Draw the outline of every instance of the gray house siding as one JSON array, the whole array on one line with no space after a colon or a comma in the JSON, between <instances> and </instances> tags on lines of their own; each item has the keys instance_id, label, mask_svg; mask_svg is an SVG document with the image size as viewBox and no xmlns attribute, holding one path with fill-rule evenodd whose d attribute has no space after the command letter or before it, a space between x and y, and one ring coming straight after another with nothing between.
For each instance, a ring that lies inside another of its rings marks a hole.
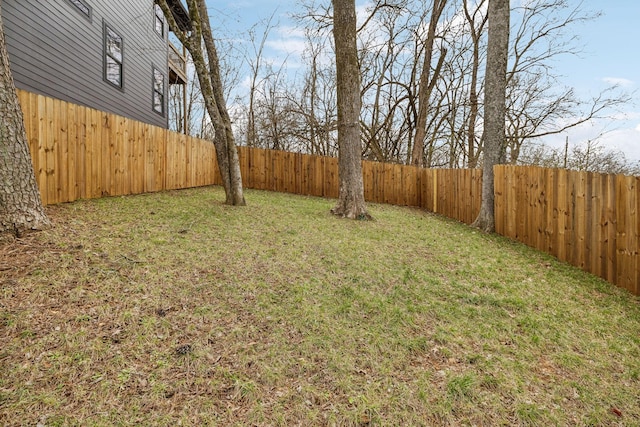
<instances>
[{"instance_id":1,"label":"gray house siding","mask_svg":"<svg viewBox=\"0 0 640 427\"><path fill-rule=\"evenodd\" d=\"M84 0L92 8L90 21L69 0L3 0L2 11L6 39L13 76L18 88L121 115L137 120L167 128L166 104L161 115L153 110L153 66L168 76L166 31L163 39L155 32L153 0L134 1L116 0ZM105 23L123 38L123 88L116 87L104 79L104 40L103 29ZM165 84L165 104L168 85L168 80Z\"/></svg>"}]
</instances>

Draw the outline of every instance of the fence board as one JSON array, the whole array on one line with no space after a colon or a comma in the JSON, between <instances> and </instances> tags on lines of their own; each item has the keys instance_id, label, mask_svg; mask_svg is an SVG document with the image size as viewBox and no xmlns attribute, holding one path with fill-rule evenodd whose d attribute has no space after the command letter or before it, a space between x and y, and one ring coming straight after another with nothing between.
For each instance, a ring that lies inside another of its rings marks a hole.
<instances>
[{"instance_id":1,"label":"fence board","mask_svg":"<svg viewBox=\"0 0 640 427\"><path fill-rule=\"evenodd\" d=\"M608 175L607 178L606 191L605 196L607 201L606 218L607 223L606 232L606 248L605 255L606 259L605 263L607 274L606 279L612 283L616 283L617 276L616 269L617 265L616 258L616 232L617 222L616 201L615 197L616 191L616 180L614 175Z\"/></svg>"},{"instance_id":2,"label":"fence board","mask_svg":"<svg viewBox=\"0 0 640 427\"><path fill-rule=\"evenodd\" d=\"M41 187L38 179L39 177L39 139L37 135L38 131L38 120L37 99L36 95L23 91L18 91L18 98L22 108L30 154L31 154L33 168L36 181L41 189Z\"/></svg>"},{"instance_id":3,"label":"fence board","mask_svg":"<svg viewBox=\"0 0 640 427\"><path fill-rule=\"evenodd\" d=\"M62 161L66 163L66 180L62 185L64 186L66 193L66 201L70 201L77 200L77 191L78 187L77 182L78 158L78 141L77 110L71 104L67 104L65 108L68 126L67 131L67 141L68 145L67 158Z\"/></svg>"},{"instance_id":4,"label":"fence board","mask_svg":"<svg viewBox=\"0 0 640 427\"><path fill-rule=\"evenodd\" d=\"M128 143L133 149L130 153L130 165L132 174L131 176L132 184L131 188L132 194L138 194L144 192L145 168L145 150L144 137L142 136L144 127L142 123L130 120L129 123L129 130Z\"/></svg>"},{"instance_id":5,"label":"fence board","mask_svg":"<svg viewBox=\"0 0 640 427\"><path fill-rule=\"evenodd\" d=\"M100 178L102 186L101 195L106 196L113 195L112 182L113 145L113 142L111 134L113 126L112 115L105 113L99 113L101 124L100 129L101 139L99 147L102 164L102 169L99 171L101 178Z\"/></svg>"},{"instance_id":6,"label":"fence board","mask_svg":"<svg viewBox=\"0 0 640 427\"><path fill-rule=\"evenodd\" d=\"M603 202L601 195L604 194L604 180L600 174L591 174L591 193L590 195L592 206L590 218L591 224L590 230L591 230L589 247L587 251L590 259L587 268L594 274L603 278L603 266L601 261L602 249L602 242L604 241Z\"/></svg>"},{"instance_id":7,"label":"fence board","mask_svg":"<svg viewBox=\"0 0 640 427\"><path fill-rule=\"evenodd\" d=\"M506 211L505 216L510 219L507 224L505 236L516 240L517 234L516 226L518 217L514 214L517 212L516 198L517 192L516 181L515 183L516 178L513 172L513 168L507 169L506 184L505 188L507 192L505 207Z\"/></svg>"},{"instance_id":8,"label":"fence board","mask_svg":"<svg viewBox=\"0 0 640 427\"><path fill-rule=\"evenodd\" d=\"M568 192L566 202L565 233L564 237L566 261L571 264L575 261L575 253L574 248L576 209L576 187L577 173L574 171L567 171L567 177L568 181L567 188Z\"/></svg>"},{"instance_id":9,"label":"fence board","mask_svg":"<svg viewBox=\"0 0 640 427\"><path fill-rule=\"evenodd\" d=\"M314 165L314 175L315 179L313 184L314 188L314 192L313 195L318 196L324 196L324 188L323 183L325 182L324 157L315 155L316 156L312 156Z\"/></svg>"},{"instance_id":10,"label":"fence board","mask_svg":"<svg viewBox=\"0 0 640 427\"><path fill-rule=\"evenodd\" d=\"M302 188L303 194L313 196L317 196L319 195L314 185L314 176L316 175L317 163L317 156L303 156L302 159Z\"/></svg>"},{"instance_id":11,"label":"fence board","mask_svg":"<svg viewBox=\"0 0 640 427\"><path fill-rule=\"evenodd\" d=\"M323 162L323 166L325 181L323 187L323 196L331 198L337 198L339 194L339 186L338 163L337 158L323 157L322 162Z\"/></svg>"},{"instance_id":12,"label":"fence board","mask_svg":"<svg viewBox=\"0 0 640 427\"><path fill-rule=\"evenodd\" d=\"M427 209L434 213L438 213L438 170L434 169L429 169L431 170L426 170L430 178L430 183L427 187L429 203Z\"/></svg>"},{"instance_id":13,"label":"fence board","mask_svg":"<svg viewBox=\"0 0 640 427\"><path fill-rule=\"evenodd\" d=\"M93 122L94 115L97 113L94 110L88 108L84 109L85 121L85 173L84 177L85 183L85 192L83 195L84 198L88 198L99 197L93 193L95 193L95 188L98 184L97 181L96 172L100 166L95 164L99 161L100 156L95 153L94 152L97 139L96 131L96 127Z\"/></svg>"},{"instance_id":14,"label":"fence board","mask_svg":"<svg viewBox=\"0 0 640 427\"><path fill-rule=\"evenodd\" d=\"M59 202L69 202L68 181L69 169L68 165L69 155L68 124L67 109L65 105L61 105L61 101L54 101L54 116L53 125L55 128L55 137L58 145L55 150L55 172L56 178L55 182L56 194L56 200Z\"/></svg>"},{"instance_id":15,"label":"fence board","mask_svg":"<svg viewBox=\"0 0 640 427\"><path fill-rule=\"evenodd\" d=\"M131 120L125 120L123 124L123 130L122 128L124 145L123 156L123 161L125 185L125 194L134 194L133 189L136 185L134 181L135 177L135 170L132 166L134 163L137 148L135 142L131 140L130 133L132 128L130 124Z\"/></svg>"},{"instance_id":16,"label":"fence board","mask_svg":"<svg viewBox=\"0 0 640 427\"><path fill-rule=\"evenodd\" d=\"M252 160L250 155L251 151L246 148L248 147L237 147L238 155L240 163L241 175L243 178L243 185L249 188L253 188L253 182L248 182L246 179L252 177L251 168L252 170Z\"/></svg>"},{"instance_id":17,"label":"fence board","mask_svg":"<svg viewBox=\"0 0 640 427\"><path fill-rule=\"evenodd\" d=\"M615 178L617 187L616 200L617 223L616 232L616 261L617 283L620 286L625 288L631 292L637 292L638 282L636 263L637 265L638 250L637 230L633 230L637 225L637 205L636 178L619 175Z\"/></svg>"},{"instance_id":18,"label":"fence board","mask_svg":"<svg viewBox=\"0 0 640 427\"><path fill-rule=\"evenodd\" d=\"M584 188L585 210L585 232L583 242L584 240L584 255L583 253L584 262L582 269L590 272L594 271L592 254L594 241L591 237L597 235L598 231L594 221L595 215L596 203L592 196L593 188L593 173L585 173Z\"/></svg>"},{"instance_id":19,"label":"fence board","mask_svg":"<svg viewBox=\"0 0 640 427\"><path fill-rule=\"evenodd\" d=\"M533 225L532 232L534 236L535 243L534 247L540 250L544 250L545 244L545 224L547 205L545 202L544 169L535 167L530 170L534 178L534 182L532 188L533 204L530 206L533 211Z\"/></svg>"},{"instance_id":20,"label":"fence board","mask_svg":"<svg viewBox=\"0 0 640 427\"><path fill-rule=\"evenodd\" d=\"M494 168L494 209L495 229L496 233L503 235L505 234L505 191L504 184L506 168Z\"/></svg>"},{"instance_id":21,"label":"fence board","mask_svg":"<svg viewBox=\"0 0 640 427\"><path fill-rule=\"evenodd\" d=\"M630 224L631 229L635 235L635 246L629 247L633 252L635 267L635 276L636 278L634 287L631 291L636 295L640 295L640 177L635 177L635 224Z\"/></svg>"},{"instance_id":22,"label":"fence board","mask_svg":"<svg viewBox=\"0 0 640 427\"><path fill-rule=\"evenodd\" d=\"M249 170L249 177L258 177L251 180L255 183L253 188L264 190L268 189L268 183L267 170L269 170L267 167L267 155L266 150L260 149L249 150L249 152L252 153L251 157L253 160L252 166Z\"/></svg>"},{"instance_id":23,"label":"fence board","mask_svg":"<svg viewBox=\"0 0 640 427\"><path fill-rule=\"evenodd\" d=\"M115 138L113 142L113 155L114 159L113 168L114 193L120 195L129 194L127 188L127 158L126 143L125 118L116 116L114 118L114 128L112 134Z\"/></svg>"},{"instance_id":24,"label":"fence board","mask_svg":"<svg viewBox=\"0 0 640 427\"><path fill-rule=\"evenodd\" d=\"M591 208L586 199L586 188L587 172L578 172L574 174L576 179L575 182L575 206L574 211L575 225L574 229L575 233L573 241L573 252L574 254L573 265L577 266L584 270L586 266L585 256L586 252L586 228L587 222L586 220L587 210Z\"/></svg>"}]
</instances>

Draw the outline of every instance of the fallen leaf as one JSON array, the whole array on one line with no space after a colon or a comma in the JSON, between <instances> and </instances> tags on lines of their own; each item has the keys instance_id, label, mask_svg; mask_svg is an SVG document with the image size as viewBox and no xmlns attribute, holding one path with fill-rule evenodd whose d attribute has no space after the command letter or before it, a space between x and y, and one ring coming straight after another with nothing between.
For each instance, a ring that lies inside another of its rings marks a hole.
<instances>
[{"instance_id":1,"label":"fallen leaf","mask_svg":"<svg viewBox=\"0 0 640 427\"><path fill-rule=\"evenodd\" d=\"M615 407L611 407L610 410L612 413L619 417L622 417L623 414L622 411Z\"/></svg>"}]
</instances>

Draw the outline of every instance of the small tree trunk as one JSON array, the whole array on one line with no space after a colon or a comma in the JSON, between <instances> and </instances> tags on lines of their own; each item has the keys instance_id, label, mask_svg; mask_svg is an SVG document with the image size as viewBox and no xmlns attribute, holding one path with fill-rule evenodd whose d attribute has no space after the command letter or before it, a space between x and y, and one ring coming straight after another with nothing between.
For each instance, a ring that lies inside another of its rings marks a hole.
<instances>
[{"instance_id":1,"label":"small tree trunk","mask_svg":"<svg viewBox=\"0 0 640 427\"><path fill-rule=\"evenodd\" d=\"M244 206L246 203L243 193L243 187L240 164L239 156L232 129L230 119L225 128L227 134L226 139L226 156L230 164L227 169L228 171L229 191L226 191L226 204L237 206Z\"/></svg>"},{"instance_id":2,"label":"small tree trunk","mask_svg":"<svg viewBox=\"0 0 640 427\"><path fill-rule=\"evenodd\" d=\"M478 158L481 146L476 151L476 125L479 112L479 103L477 90L478 80L478 74L480 63L480 40L483 29L487 21L486 14L477 27L476 22L476 14L479 8L483 5L484 1L478 5L476 11L471 13L468 8L468 2L471 0L465 0L463 3L465 16L470 27L471 36L473 43L473 57L470 86L469 104L469 121L467 129L468 159L468 168L473 169L478 166Z\"/></svg>"},{"instance_id":3,"label":"small tree trunk","mask_svg":"<svg viewBox=\"0 0 640 427\"><path fill-rule=\"evenodd\" d=\"M222 82L220 75L220 68L218 55L209 21L205 0L187 0L188 11L193 29L189 35L181 30L174 18L166 0L157 1L175 34L191 55L194 65L207 111L215 131L214 143L216 150L216 158L226 196L225 204L236 205L245 205L239 157L232 129L231 120L226 107Z\"/></svg>"},{"instance_id":4,"label":"small tree trunk","mask_svg":"<svg viewBox=\"0 0 640 427\"><path fill-rule=\"evenodd\" d=\"M23 116L19 103L9 65L1 17L0 18L0 235L9 233L19 237L27 231L47 229L51 224L44 211L33 168L24 125Z\"/></svg>"},{"instance_id":5,"label":"small tree trunk","mask_svg":"<svg viewBox=\"0 0 640 427\"><path fill-rule=\"evenodd\" d=\"M509 7L509 0L489 0L488 11L488 38L485 86L485 114L483 135L484 145L482 195L481 209L478 216L472 225L487 232L495 232L494 197L494 165L505 162L505 112L506 76L508 53L510 8Z\"/></svg>"},{"instance_id":6,"label":"small tree trunk","mask_svg":"<svg viewBox=\"0 0 640 427\"><path fill-rule=\"evenodd\" d=\"M360 87L360 72L358 63L356 37L356 23L355 0L333 0L334 16L334 26L333 30L336 55L337 87L339 166L340 191L337 205L331 210L332 214L352 219L369 219L364 198L364 188L362 174L362 148L360 134L360 112L361 108Z\"/></svg>"},{"instance_id":7,"label":"small tree trunk","mask_svg":"<svg viewBox=\"0 0 640 427\"><path fill-rule=\"evenodd\" d=\"M218 129L221 129L220 134L224 133L224 139L214 141L217 151L221 151L226 158L226 166L224 170L220 169L225 184L226 204L242 206L246 205L244 197L239 158L231 123L231 119L226 106L222 81L220 74L220 63L206 7L205 0L188 0L190 9L197 9L200 17L201 35L197 40L203 40L206 51L208 63L208 81L210 85L210 89L214 102L210 102L207 108L210 114L216 116L212 118L218 136Z\"/></svg>"},{"instance_id":8,"label":"small tree trunk","mask_svg":"<svg viewBox=\"0 0 640 427\"><path fill-rule=\"evenodd\" d=\"M428 104L436 81L439 75L447 52L443 49L437 66L433 76L431 76L431 65L437 25L446 5L447 0L433 0L431 16L426 39L424 42L425 46L425 50L422 69L419 83L418 104L418 116L416 124L416 131L412 153L412 165L420 167L424 167L424 146L426 135Z\"/></svg>"}]
</instances>

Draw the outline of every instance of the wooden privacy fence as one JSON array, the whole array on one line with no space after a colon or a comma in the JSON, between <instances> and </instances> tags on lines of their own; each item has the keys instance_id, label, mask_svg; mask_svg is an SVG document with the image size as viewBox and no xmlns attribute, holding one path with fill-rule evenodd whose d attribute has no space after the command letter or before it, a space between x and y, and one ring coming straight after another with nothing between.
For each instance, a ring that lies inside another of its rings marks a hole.
<instances>
[{"instance_id":1,"label":"wooden privacy fence","mask_svg":"<svg viewBox=\"0 0 640 427\"><path fill-rule=\"evenodd\" d=\"M208 141L186 136L111 114L26 92L19 91L36 176L44 204L53 204L87 198L132 194L217 184L221 182L215 159L215 147ZM640 223L640 178L595 174L534 167L496 166L495 171L496 232L546 252L640 295L640 265L638 252ZM448 169L424 169L408 166L363 161L363 176L366 200L373 202L419 207L470 224L480 210L482 174L480 170ZM248 188L336 198L339 191L338 161L334 158L245 147L239 147L244 186Z\"/></svg>"},{"instance_id":2,"label":"wooden privacy fence","mask_svg":"<svg viewBox=\"0 0 640 427\"><path fill-rule=\"evenodd\" d=\"M187 136L112 114L23 91L18 91L24 117L36 177L44 204L53 204L83 199L221 184L213 143ZM468 223L472 221L479 210L481 177L480 170L431 170L399 165L363 161L363 172L366 197L368 201L421 207ZM335 158L246 147L238 147L244 186L248 188L336 198L339 192L338 162Z\"/></svg>"},{"instance_id":3,"label":"wooden privacy fence","mask_svg":"<svg viewBox=\"0 0 640 427\"><path fill-rule=\"evenodd\" d=\"M36 177L44 204L52 204L88 198L132 194L213 184L219 179L215 161L215 150L211 143L112 114L23 91L18 91Z\"/></svg>"},{"instance_id":4,"label":"wooden privacy fence","mask_svg":"<svg viewBox=\"0 0 640 427\"><path fill-rule=\"evenodd\" d=\"M560 259L624 288L640 296L640 263L639 259L640 231L640 178L620 175L607 175L558 169L502 165L495 168L495 188L496 232L553 255Z\"/></svg>"},{"instance_id":5,"label":"wooden privacy fence","mask_svg":"<svg viewBox=\"0 0 640 427\"><path fill-rule=\"evenodd\" d=\"M469 224L474 220L480 209L481 182L482 174L481 170L450 169L426 169L396 164L362 161L365 199L370 202L420 207ZM338 158L245 147L239 147L239 152L244 185L248 188L315 196L337 198L339 194Z\"/></svg>"}]
</instances>

